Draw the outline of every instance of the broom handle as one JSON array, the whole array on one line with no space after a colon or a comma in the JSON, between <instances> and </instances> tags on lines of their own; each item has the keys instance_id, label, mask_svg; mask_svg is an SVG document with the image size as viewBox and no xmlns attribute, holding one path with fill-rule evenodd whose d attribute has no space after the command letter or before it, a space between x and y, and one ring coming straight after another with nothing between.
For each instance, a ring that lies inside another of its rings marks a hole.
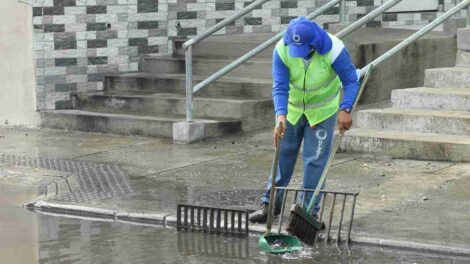
<instances>
[{"instance_id":1,"label":"broom handle","mask_svg":"<svg viewBox=\"0 0 470 264\"><path fill-rule=\"evenodd\" d=\"M308 213L311 213L314 208L315 202L320 192L320 190L326 178L327 173L329 169L337 151L340 145L341 140L343 136L341 135L340 135L335 138L334 144L326 165L323 171L320 179L317 185L314 193L309 203L307 210ZM363 91L372 71L373 67L371 65L365 74L360 86L360 88L353 104L353 106L352 110L355 109L358 103L359 99L362 94Z\"/></svg>"},{"instance_id":2,"label":"broom handle","mask_svg":"<svg viewBox=\"0 0 470 264\"><path fill-rule=\"evenodd\" d=\"M280 142L276 140L275 144L275 150L274 157L271 169L271 184L270 197L268 207L268 216L267 221L266 234L270 234L271 233L273 214L274 203L275 193L275 182L277 174L278 168L278 163L280 151ZM277 133L281 134L283 127L284 123L280 122L277 128Z\"/></svg>"}]
</instances>

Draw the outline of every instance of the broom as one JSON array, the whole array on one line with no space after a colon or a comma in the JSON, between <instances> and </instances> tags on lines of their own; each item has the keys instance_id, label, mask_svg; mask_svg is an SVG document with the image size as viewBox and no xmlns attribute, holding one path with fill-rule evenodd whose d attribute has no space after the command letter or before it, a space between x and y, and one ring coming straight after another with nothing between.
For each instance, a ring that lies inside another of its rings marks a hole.
<instances>
[{"instance_id":1,"label":"broom","mask_svg":"<svg viewBox=\"0 0 470 264\"><path fill-rule=\"evenodd\" d=\"M312 216L312 212L317 198L320 192L320 190L326 178L327 173L330 166L339 147L342 135L336 137L334 144L326 165L312 197L306 210L301 205L295 204L291 207L291 213L286 231L297 237L306 244L311 245L315 242L315 238L318 231L322 229L323 224L317 219ZM356 106L373 69L373 64L368 67L361 70L361 75L365 74L353 105L354 110Z\"/></svg>"}]
</instances>

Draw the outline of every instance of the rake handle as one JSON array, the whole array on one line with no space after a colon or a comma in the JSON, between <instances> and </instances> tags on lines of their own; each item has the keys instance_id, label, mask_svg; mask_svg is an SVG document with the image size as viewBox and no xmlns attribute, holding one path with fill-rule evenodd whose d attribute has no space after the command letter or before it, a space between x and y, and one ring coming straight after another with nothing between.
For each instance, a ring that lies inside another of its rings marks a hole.
<instances>
[{"instance_id":1,"label":"rake handle","mask_svg":"<svg viewBox=\"0 0 470 264\"><path fill-rule=\"evenodd\" d=\"M274 204L275 194L275 182L277 174L278 168L278 163L280 152L280 141L276 140L275 143L275 151L271 169L271 182L270 197L268 207L268 216L267 221L266 234L270 234L271 232L272 225ZM283 127L284 123L280 122L277 128L277 133L281 134Z\"/></svg>"}]
</instances>

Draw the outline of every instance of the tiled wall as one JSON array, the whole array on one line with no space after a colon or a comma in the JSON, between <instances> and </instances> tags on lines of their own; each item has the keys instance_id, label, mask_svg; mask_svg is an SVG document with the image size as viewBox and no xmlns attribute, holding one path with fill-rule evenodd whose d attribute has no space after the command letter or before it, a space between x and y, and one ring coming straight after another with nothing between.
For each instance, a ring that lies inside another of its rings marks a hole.
<instances>
[{"instance_id":1,"label":"tiled wall","mask_svg":"<svg viewBox=\"0 0 470 264\"><path fill-rule=\"evenodd\" d=\"M103 88L103 78L105 74L122 72L137 71L139 59L142 54L166 52L168 48L167 25L167 5L166 0L34 0L33 17L36 57L37 95L39 109L59 109L68 107L69 94L73 91L82 91L99 90Z\"/></svg>"},{"instance_id":2,"label":"tiled wall","mask_svg":"<svg viewBox=\"0 0 470 264\"><path fill-rule=\"evenodd\" d=\"M137 71L140 59L143 54L158 53L171 53L171 39L194 36L251 3L251 0L33 0L33 17L36 57L37 95L39 109L59 109L68 108L70 92L94 91L103 89L103 79L106 74ZM272 0L217 33L224 34L259 32L277 32L284 28L291 18L301 15L307 15L329 0ZM426 23L435 18L436 12L427 13L385 14L367 25L374 26L401 24L419 24ZM353 22L382 3L382 0L347 0L349 22ZM324 26L339 21L337 6L317 19L318 23Z\"/></svg>"}]
</instances>

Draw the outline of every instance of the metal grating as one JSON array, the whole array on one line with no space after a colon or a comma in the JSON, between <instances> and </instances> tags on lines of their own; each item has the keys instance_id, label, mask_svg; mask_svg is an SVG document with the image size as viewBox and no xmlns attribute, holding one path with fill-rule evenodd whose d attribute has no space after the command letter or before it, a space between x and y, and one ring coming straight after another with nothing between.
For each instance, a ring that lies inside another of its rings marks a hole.
<instances>
[{"instance_id":1,"label":"metal grating","mask_svg":"<svg viewBox=\"0 0 470 264\"><path fill-rule=\"evenodd\" d=\"M226 234L242 236L247 236L249 230L248 211L232 209L203 206L181 204L177 204L177 226L178 230L183 230L205 232L220 234Z\"/></svg>"},{"instance_id":2,"label":"metal grating","mask_svg":"<svg viewBox=\"0 0 470 264\"><path fill-rule=\"evenodd\" d=\"M117 164L104 164L92 163L81 161L41 157L37 158L1 154L0 157L0 162L2 162L21 167L41 168L72 173L64 178L68 187L66 192L61 192L57 181L50 183L56 186L56 196L52 199L57 200L77 202L84 202L106 198L108 198L119 195L133 193L133 190L129 183L127 172ZM72 181L77 182L76 186L71 184ZM47 197L47 186L45 186L46 194Z\"/></svg>"}]
</instances>

